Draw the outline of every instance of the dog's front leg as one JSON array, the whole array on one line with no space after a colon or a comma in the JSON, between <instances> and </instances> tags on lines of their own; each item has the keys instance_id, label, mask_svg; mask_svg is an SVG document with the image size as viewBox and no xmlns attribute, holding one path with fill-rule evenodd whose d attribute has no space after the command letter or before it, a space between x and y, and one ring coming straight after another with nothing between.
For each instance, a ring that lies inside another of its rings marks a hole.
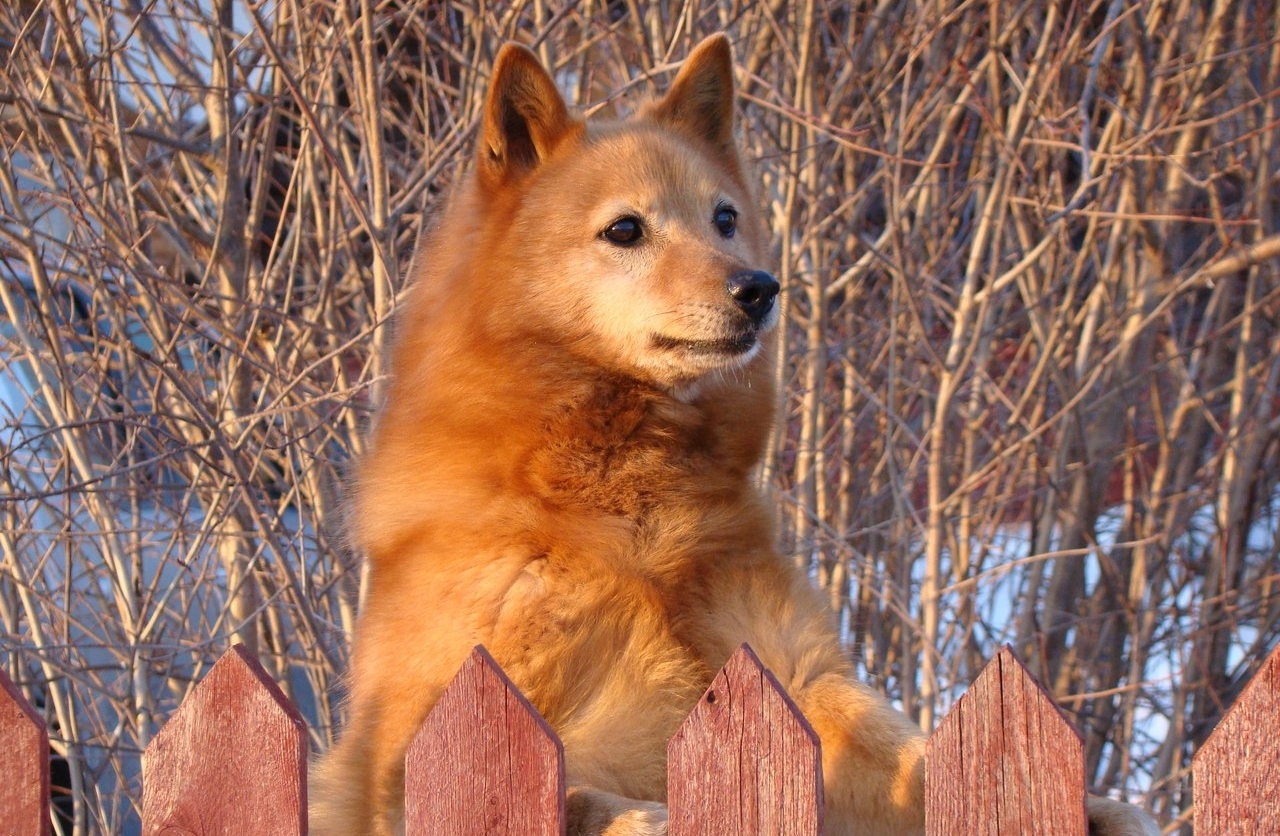
<instances>
[{"instance_id":1,"label":"dog's front leg","mask_svg":"<svg viewBox=\"0 0 1280 836\"><path fill-rule=\"evenodd\" d=\"M921 836L924 831L924 740L918 729L870 688L840 672L833 671L793 685L791 694L821 740L824 783L825 813L824 836Z\"/></svg>"},{"instance_id":2,"label":"dog's front leg","mask_svg":"<svg viewBox=\"0 0 1280 836\"><path fill-rule=\"evenodd\" d=\"M869 686L857 681L832 624L831 613L805 577L784 560L775 559L722 568L722 573L709 578L707 597L712 601L704 625L705 657L712 666L728 658L739 643L746 641L798 706L821 740L825 807L825 836L923 836L924 739L919 729Z\"/></svg>"}]
</instances>

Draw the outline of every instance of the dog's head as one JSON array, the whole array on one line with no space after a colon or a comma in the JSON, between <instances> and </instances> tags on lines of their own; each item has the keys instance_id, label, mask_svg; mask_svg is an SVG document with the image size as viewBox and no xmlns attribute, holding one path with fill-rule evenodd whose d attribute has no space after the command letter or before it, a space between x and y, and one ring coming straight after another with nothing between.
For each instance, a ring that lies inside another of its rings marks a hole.
<instances>
[{"instance_id":1,"label":"dog's head","mask_svg":"<svg viewBox=\"0 0 1280 836\"><path fill-rule=\"evenodd\" d=\"M707 376L744 369L761 352L762 342L777 321L779 283L766 269L768 246L766 226L749 187L735 143L732 57L728 40L720 34L704 40L688 58L666 95L625 121L589 123L572 114L550 76L528 49L508 43L499 54L485 106L474 176L476 200L486 218L478 240L486 277L492 276L490 322L563 344L568 350L677 391L694 391Z\"/></svg>"}]
</instances>

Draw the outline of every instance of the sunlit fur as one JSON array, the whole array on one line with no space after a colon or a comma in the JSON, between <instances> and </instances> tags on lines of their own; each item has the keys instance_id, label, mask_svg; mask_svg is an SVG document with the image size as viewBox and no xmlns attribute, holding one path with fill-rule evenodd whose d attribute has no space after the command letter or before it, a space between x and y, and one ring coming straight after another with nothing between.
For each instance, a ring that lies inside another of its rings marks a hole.
<instances>
[{"instance_id":1,"label":"sunlit fur","mask_svg":"<svg viewBox=\"0 0 1280 836\"><path fill-rule=\"evenodd\" d=\"M692 53L668 95L627 121L586 123L571 114L531 52L509 45L498 55L474 164L414 259L411 289L398 316L388 393L356 484L351 533L372 564L367 598L356 632L347 727L313 783L313 833L319 836L391 836L402 829L402 760L408 741L472 647L483 643L561 737L565 748L572 834L665 834L666 743L732 650L747 641L793 696L822 740L828 834L922 834L922 739L913 725L852 676L824 603L773 545L772 516L751 481L775 422L773 311L756 329L746 322L725 288L729 275L770 265L767 227L734 144L731 58L727 39L713 36ZM602 235L616 220L640 218L644 234L636 244L621 246ZM719 206L738 212L737 230L727 238L712 220Z\"/></svg>"}]
</instances>

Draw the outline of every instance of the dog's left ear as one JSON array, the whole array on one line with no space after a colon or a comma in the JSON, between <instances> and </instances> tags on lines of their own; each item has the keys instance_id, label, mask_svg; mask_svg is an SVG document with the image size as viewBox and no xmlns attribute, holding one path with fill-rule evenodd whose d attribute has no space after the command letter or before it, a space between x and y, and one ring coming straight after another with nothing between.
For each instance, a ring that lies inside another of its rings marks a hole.
<instances>
[{"instance_id":1,"label":"dog's left ear","mask_svg":"<svg viewBox=\"0 0 1280 836\"><path fill-rule=\"evenodd\" d=\"M731 45L726 35L719 33L706 38L696 46L683 65L666 96L648 108L645 113L651 119L679 130L692 138L705 142L717 153L736 155L733 131L735 95Z\"/></svg>"}]
</instances>

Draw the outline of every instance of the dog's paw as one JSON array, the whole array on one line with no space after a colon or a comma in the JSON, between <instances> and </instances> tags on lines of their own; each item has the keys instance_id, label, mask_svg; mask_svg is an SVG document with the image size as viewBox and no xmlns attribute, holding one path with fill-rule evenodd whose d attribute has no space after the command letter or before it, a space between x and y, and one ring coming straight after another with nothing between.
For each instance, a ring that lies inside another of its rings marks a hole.
<instances>
[{"instance_id":1,"label":"dog's paw","mask_svg":"<svg viewBox=\"0 0 1280 836\"><path fill-rule=\"evenodd\" d=\"M668 836L668 818L666 805L652 802L637 802L638 806L622 813L602 832L602 836Z\"/></svg>"},{"instance_id":2,"label":"dog's paw","mask_svg":"<svg viewBox=\"0 0 1280 836\"><path fill-rule=\"evenodd\" d=\"M1153 819L1142 810L1134 806L1105 798L1090 796L1087 803L1090 836L1161 836L1161 832Z\"/></svg>"},{"instance_id":3,"label":"dog's paw","mask_svg":"<svg viewBox=\"0 0 1280 836\"><path fill-rule=\"evenodd\" d=\"M588 787L574 787L569 790L566 801L566 810L568 822L567 836L668 836L666 804L632 799Z\"/></svg>"}]
</instances>

